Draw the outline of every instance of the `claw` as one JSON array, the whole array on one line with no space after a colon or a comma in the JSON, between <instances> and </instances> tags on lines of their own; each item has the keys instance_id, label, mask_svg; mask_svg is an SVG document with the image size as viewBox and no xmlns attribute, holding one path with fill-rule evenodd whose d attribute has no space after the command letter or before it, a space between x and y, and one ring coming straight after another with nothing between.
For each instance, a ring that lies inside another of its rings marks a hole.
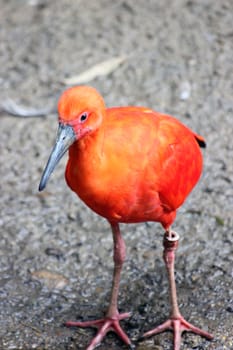
<instances>
[{"instance_id":1,"label":"claw","mask_svg":"<svg viewBox=\"0 0 233 350\"><path fill-rule=\"evenodd\" d=\"M162 324L144 334L143 337L149 337L156 334L160 333L166 330L173 330L174 334L174 350L179 350L180 348L181 340L181 336L182 332L186 331L195 333L196 334L206 338L209 340L213 340L213 335L199 328L194 326L190 323L185 320L181 315L179 318L173 318L169 319Z\"/></svg>"},{"instance_id":2,"label":"claw","mask_svg":"<svg viewBox=\"0 0 233 350\"><path fill-rule=\"evenodd\" d=\"M98 330L96 336L94 337L86 350L92 350L101 343L101 342L105 336L109 331L114 331L124 343L128 345L130 349L134 349L132 345L130 340L127 335L121 327L119 321L130 316L130 313L122 313L124 314L120 314L113 318L109 318L107 317L102 319L90 321L82 322L77 322L69 321L64 324L68 327L96 327Z\"/></svg>"}]
</instances>

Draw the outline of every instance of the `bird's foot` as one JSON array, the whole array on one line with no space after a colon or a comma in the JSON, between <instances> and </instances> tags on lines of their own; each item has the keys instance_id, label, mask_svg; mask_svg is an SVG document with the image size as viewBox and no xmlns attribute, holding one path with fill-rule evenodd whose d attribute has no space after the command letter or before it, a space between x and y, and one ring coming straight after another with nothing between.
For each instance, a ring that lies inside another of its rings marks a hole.
<instances>
[{"instance_id":1,"label":"bird's foot","mask_svg":"<svg viewBox=\"0 0 233 350\"><path fill-rule=\"evenodd\" d=\"M96 346L100 344L102 340L105 336L107 332L112 331L116 333L121 339L121 340L129 346L129 348L132 348L130 339L128 337L121 327L119 321L124 319L130 317L130 313L121 313L123 314L119 314L112 318L108 317L102 319L90 321L82 322L77 322L69 321L65 323L65 326L70 327L83 327L81 328L90 327L96 327L98 330L96 336L94 337L89 345L86 350L93 350Z\"/></svg>"},{"instance_id":2,"label":"bird's foot","mask_svg":"<svg viewBox=\"0 0 233 350\"><path fill-rule=\"evenodd\" d=\"M192 332L203 337L208 338L206 339L211 340L213 339L213 335L195 326L188 322L181 316L180 316L176 318L171 318L164 322L164 323L149 331L144 334L143 337L149 337L156 334L160 333L166 330L173 330L174 334L174 350L178 350L180 349L181 339L182 332L186 331L188 332Z\"/></svg>"}]
</instances>

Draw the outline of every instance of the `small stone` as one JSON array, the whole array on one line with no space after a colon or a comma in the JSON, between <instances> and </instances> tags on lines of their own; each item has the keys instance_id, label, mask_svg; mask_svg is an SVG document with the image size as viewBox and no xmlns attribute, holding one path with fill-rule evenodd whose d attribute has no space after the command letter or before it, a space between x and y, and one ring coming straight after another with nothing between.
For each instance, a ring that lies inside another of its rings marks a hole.
<instances>
[{"instance_id":1,"label":"small stone","mask_svg":"<svg viewBox=\"0 0 233 350\"><path fill-rule=\"evenodd\" d=\"M228 306L226 309L227 312L233 313L233 306Z\"/></svg>"},{"instance_id":2,"label":"small stone","mask_svg":"<svg viewBox=\"0 0 233 350\"><path fill-rule=\"evenodd\" d=\"M69 282L69 280L61 274L43 269L42 270L38 270L31 273L32 278L36 280L39 280L42 284L46 285L49 289L61 289L65 287Z\"/></svg>"},{"instance_id":3,"label":"small stone","mask_svg":"<svg viewBox=\"0 0 233 350\"><path fill-rule=\"evenodd\" d=\"M180 100L186 100L190 98L191 92L191 86L189 82L187 81L185 81L181 83L180 88Z\"/></svg>"}]
</instances>

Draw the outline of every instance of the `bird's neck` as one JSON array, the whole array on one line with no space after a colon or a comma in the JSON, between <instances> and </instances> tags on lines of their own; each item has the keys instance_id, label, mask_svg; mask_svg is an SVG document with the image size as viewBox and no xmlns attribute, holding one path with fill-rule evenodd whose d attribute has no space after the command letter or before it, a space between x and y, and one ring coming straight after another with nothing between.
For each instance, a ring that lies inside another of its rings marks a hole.
<instances>
[{"instance_id":1,"label":"bird's neck","mask_svg":"<svg viewBox=\"0 0 233 350\"><path fill-rule=\"evenodd\" d=\"M101 157L102 147L104 140L104 136L105 132L103 127L100 128L89 134L86 135L81 139L73 143L69 150L69 157L77 159L86 161L88 155L90 155L90 157Z\"/></svg>"}]
</instances>

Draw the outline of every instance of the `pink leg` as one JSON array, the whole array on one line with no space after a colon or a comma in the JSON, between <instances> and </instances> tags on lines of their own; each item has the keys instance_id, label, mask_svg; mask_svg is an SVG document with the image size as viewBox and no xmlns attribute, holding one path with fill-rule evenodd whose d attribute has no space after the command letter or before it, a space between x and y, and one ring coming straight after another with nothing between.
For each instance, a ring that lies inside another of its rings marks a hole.
<instances>
[{"instance_id":1,"label":"pink leg","mask_svg":"<svg viewBox=\"0 0 233 350\"><path fill-rule=\"evenodd\" d=\"M174 331L174 350L179 350L181 342L181 335L183 331L189 331L197 334L206 338L210 340L213 339L213 335L198 328L194 326L185 320L180 313L177 300L177 296L175 280L174 272L175 254L175 250L177 249L178 245L179 238L178 234L168 229L164 236L164 254L163 256L165 263L168 275L170 292L171 306L171 315L169 319L162 324L144 334L143 337L146 337L154 335L169 329Z\"/></svg>"},{"instance_id":2,"label":"pink leg","mask_svg":"<svg viewBox=\"0 0 233 350\"><path fill-rule=\"evenodd\" d=\"M125 343L131 347L131 343L128 337L121 327L119 321L126 318L130 316L130 313L125 313L119 314L118 309L118 297L120 280L120 276L126 253L125 244L120 231L118 223L111 223L112 233L113 233L114 251L114 268L112 288L111 293L111 297L109 307L107 312L105 318L97 320L84 322L77 322L69 321L65 323L66 326L87 327L95 327L99 330L86 350L93 350L102 340L108 331L114 331Z\"/></svg>"}]
</instances>

